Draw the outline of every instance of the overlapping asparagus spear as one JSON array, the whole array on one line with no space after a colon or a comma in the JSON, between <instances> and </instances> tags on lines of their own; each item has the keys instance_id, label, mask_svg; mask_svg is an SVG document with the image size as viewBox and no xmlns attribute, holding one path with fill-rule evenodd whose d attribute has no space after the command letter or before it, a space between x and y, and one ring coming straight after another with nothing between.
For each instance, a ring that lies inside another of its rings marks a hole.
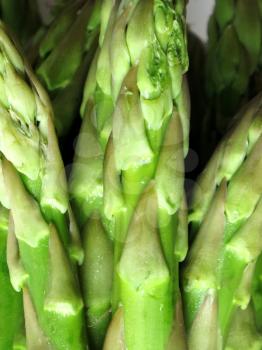
<instances>
[{"instance_id":1,"label":"overlapping asparagus spear","mask_svg":"<svg viewBox=\"0 0 262 350\"><path fill-rule=\"evenodd\" d=\"M105 0L102 5L101 18L100 47L92 64L86 84L82 106L83 125L79 136L71 182L72 203L80 225L84 242L85 259L82 271L82 280L87 308L88 327L94 349L110 349L148 350L185 349L178 282L178 262L184 259L187 249L187 234L186 205L184 195L184 159L188 146L188 117L189 103L186 83L183 75L188 67L184 20L184 1L111 1Z\"/></svg>"},{"instance_id":2,"label":"overlapping asparagus spear","mask_svg":"<svg viewBox=\"0 0 262 350\"><path fill-rule=\"evenodd\" d=\"M51 98L55 117L55 126L59 136L66 136L70 130L74 120L78 115L79 108L81 103L83 87L89 64L96 50L99 29L101 0L89 0L87 1L77 0L69 3L57 17L53 21L40 42L36 67L36 72L38 76L44 84Z\"/></svg>"},{"instance_id":3,"label":"overlapping asparagus spear","mask_svg":"<svg viewBox=\"0 0 262 350\"><path fill-rule=\"evenodd\" d=\"M238 350L247 349L258 350L262 348L262 337L257 328L261 319L261 295L259 291L261 284L259 269L261 265L262 239L262 156L262 95L260 94L246 107L239 114L234 126L225 137L216 150L206 168L200 176L196 186L189 218L193 228L194 240L188 255L183 273L183 291L186 320L189 342L189 350L218 350L223 349Z\"/></svg>"},{"instance_id":4,"label":"overlapping asparagus spear","mask_svg":"<svg viewBox=\"0 0 262 350\"><path fill-rule=\"evenodd\" d=\"M74 264L81 261L83 256L68 200L67 187L63 165L59 151L53 124L53 112L46 94L26 63L20 55L2 23L0 23L0 90L0 140L2 187L4 194L1 198L3 205L10 210L7 247L7 260L12 286L17 291L22 291L26 333L26 344L28 350L49 349L65 350L70 349L86 349L86 343L83 318L83 305L75 272Z\"/></svg>"},{"instance_id":5,"label":"overlapping asparagus spear","mask_svg":"<svg viewBox=\"0 0 262 350\"><path fill-rule=\"evenodd\" d=\"M261 75L262 69L262 0L216 0L214 12L209 23L209 31L207 69L207 76L206 81L207 89L207 93L210 100L210 123L221 135L238 109L245 101L250 99L250 95L261 91L262 85L255 86L255 77Z\"/></svg>"}]
</instances>

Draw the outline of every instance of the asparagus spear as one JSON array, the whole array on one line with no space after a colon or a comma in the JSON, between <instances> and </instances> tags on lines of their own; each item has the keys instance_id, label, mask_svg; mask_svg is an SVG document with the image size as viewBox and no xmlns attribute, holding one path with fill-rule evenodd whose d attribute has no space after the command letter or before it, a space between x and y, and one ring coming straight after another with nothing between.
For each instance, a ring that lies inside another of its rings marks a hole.
<instances>
[{"instance_id":1,"label":"asparagus spear","mask_svg":"<svg viewBox=\"0 0 262 350\"><path fill-rule=\"evenodd\" d=\"M41 40L39 45L38 56L36 64L36 73L46 88L51 98L55 117L55 126L59 136L64 137L68 134L77 115L81 101L83 87L88 68L97 44L98 33L100 18L100 0L95 1L90 0L86 1L73 1L55 18Z\"/></svg>"},{"instance_id":2,"label":"asparagus spear","mask_svg":"<svg viewBox=\"0 0 262 350\"><path fill-rule=\"evenodd\" d=\"M23 333L24 328L23 321L23 317L22 300L21 295L15 292L11 285L10 280L6 258L7 235L8 231L8 210L1 206L0 207L0 283L1 287L0 300L0 349L25 349L25 345Z\"/></svg>"},{"instance_id":3,"label":"asparagus spear","mask_svg":"<svg viewBox=\"0 0 262 350\"><path fill-rule=\"evenodd\" d=\"M214 12L209 23L209 36L208 45L206 90L210 101L210 118L219 136L223 133L225 128L229 123L231 118L237 111L241 105L250 99L250 94L255 94L261 91L262 85L254 86L255 77L261 75L262 49L262 4L261 0L216 0Z\"/></svg>"},{"instance_id":4,"label":"asparagus spear","mask_svg":"<svg viewBox=\"0 0 262 350\"><path fill-rule=\"evenodd\" d=\"M210 161L198 180L195 189L189 218L195 238L189 252L183 273L183 292L187 330L190 350L201 349L215 350L222 349L234 350L238 349L262 349L262 338L255 326L255 313L261 306L261 300L256 299L256 309L251 299L255 267L262 250L261 232L262 228L262 177L260 176L262 168L261 156L262 148L262 95L260 94L247 106L240 112L234 126L219 145Z\"/></svg>"},{"instance_id":5,"label":"asparagus spear","mask_svg":"<svg viewBox=\"0 0 262 350\"><path fill-rule=\"evenodd\" d=\"M29 350L48 349L64 350L69 349L86 349L85 342L83 315L83 304L80 294L74 266L76 261L80 263L83 257L68 200L67 187L63 165L59 151L53 124L53 113L47 95L18 51L8 34L3 23L0 23L0 37L1 47L0 51L1 73L0 84L1 88L0 101L0 146L2 171L6 198L5 205L10 211L7 248L7 259L11 282L15 290L23 292L23 305L25 317L26 337L26 345Z\"/></svg>"},{"instance_id":6,"label":"asparagus spear","mask_svg":"<svg viewBox=\"0 0 262 350\"><path fill-rule=\"evenodd\" d=\"M81 229L84 242L85 258L82 270L82 277L90 337L94 348L140 350L171 349L178 343L180 350L185 348L180 310L178 278L178 265L185 257L187 245L186 205L183 192L184 172L184 157L187 153L189 101L186 82L183 75L188 67L184 20L184 1L110 1L104 0L101 12L100 46L94 59L86 82L82 107L83 125L79 136L71 180L72 203ZM108 328L111 312L113 317Z\"/></svg>"}]
</instances>

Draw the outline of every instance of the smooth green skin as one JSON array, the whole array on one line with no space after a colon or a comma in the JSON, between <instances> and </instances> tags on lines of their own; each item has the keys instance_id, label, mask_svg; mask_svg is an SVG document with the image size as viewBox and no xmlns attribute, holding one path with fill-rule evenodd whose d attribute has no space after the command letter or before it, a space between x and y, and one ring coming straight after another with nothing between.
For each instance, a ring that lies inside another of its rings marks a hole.
<instances>
[{"instance_id":1,"label":"smooth green skin","mask_svg":"<svg viewBox=\"0 0 262 350\"><path fill-rule=\"evenodd\" d=\"M122 302L124 306L125 334L125 341L133 349L165 349L170 336L174 313L174 304L177 300L179 291L178 280L178 263L174 258L174 247L175 235L177 231L177 222L172 222L171 218L163 212L158 212L156 197L152 188L144 192L136 207L133 219L130 223L126 238L126 242L123 246L120 261L117 267L117 272L119 280L120 296ZM150 223L146 212L150 207ZM161 244L165 248L165 257L160 247ZM169 259L169 264L167 264L165 259ZM161 220L165 216L164 224Z\"/></svg>"},{"instance_id":2,"label":"smooth green skin","mask_svg":"<svg viewBox=\"0 0 262 350\"><path fill-rule=\"evenodd\" d=\"M175 307L178 299L178 261L185 253L187 245L183 214L178 215L182 205L184 172L183 160L187 150L187 113L183 80L183 74L187 69L188 62L182 14L183 2L175 2L176 14L171 1L147 1L123 1L114 4L108 0L103 2L101 13L101 24L100 47L91 66L85 88L81 111L84 120L79 137L71 180L72 203L85 237L91 236L89 221L93 213L97 215L107 239L114 246L114 254L110 259L113 266L113 287L107 282L108 275L106 269L99 274L101 283L107 286L107 299L111 301L108 310L115 314L121 304L123 307L126 348L133 350L166 349L173 325ZM104 316L106 303L101 301L96 310L91 309L96 293L100 294L99 287L92 295L85 292L85 300L89 301L88 318L89 325L99 315L95 312L100 310L100 318ZM150 187L155 197L152 209L152 228L148 223L148 214L151 203L145 199ZM93 267L86 265L81 281L87 281L94 274ZM97 332L101 332L100 337L104 339L104 332L97 323ZM93 250L93 260L99 252L96 246ZM136 224L136 217L141 216L141 225ZM89 249L85 246L86 252L90 255ZM177 105L178 113L173 105Z\"/></svg>"},{"instance_id":3,"label":"smooth green skin","mask_svg":"<svg viewBox=\"0 0 262 350\"><path fill-rule=\"evenodd\" d=\"M4 349L8 350L15 349L26 349L25 345L24 325L22 299L21 294L15 292L10 282L9 272L6 260L7 235L8 231L8 211L2 207L0 209L0 283L1 287L0 300L0 349Z\"/></svg>"},{"instance_id":4,"label":"smooth green skin","mask_svg":"<svg viewBox=\"0 0 262 350\"><path fill-rule=\"evenodd\" d=\"M110 309L111 305L111 295L113 275L113 246L111 240L108 239L106 232L99 219L99 215L93 215L86 224L82 233L83 237L83 245L85 253L85 256L83 264L81 268L83 293L86 305L88 305L87 311L88 327L88 331L91 341L91 347L97 349L102 348L104 340L102 336L106 331L111 315Z\"/></svg>"},{"instance_id":5,"label":"smooth green skin","mask_svg":"<svg viewBox=\"0 0 262 350\"><path fill-rule=\"evenodd\" d=\"M189 333L189 350L197 349L202 340L204 349L237 349L237 344L241 344L241 333L246 334L253 349L261 349L261 338L255 326L254 311L259 313L260 304L258 274L260 263L259 256L262 250L261 233L261 214L262 204L261 200L262 188L261 177L257 176L261 172L262 130L262 97L260 93L240 114L233 128L225 137L217 149L206 168L199 178L193 198L190 220L193 224L195 237L190 249L183 273L183 291L187 329ZM209 324L210 330L208 337L200 332L206 319ZM250 301L252 292L252 282L255 304L255 309ZM233 321L242 316L247 317L250 321ZM242 313L239 309L252 309ZM258 268L254 273L255 262ZM256 175L253 171L256 166ZM252 316L247 316L251 312Z\"/></svg>"}]
</instances>

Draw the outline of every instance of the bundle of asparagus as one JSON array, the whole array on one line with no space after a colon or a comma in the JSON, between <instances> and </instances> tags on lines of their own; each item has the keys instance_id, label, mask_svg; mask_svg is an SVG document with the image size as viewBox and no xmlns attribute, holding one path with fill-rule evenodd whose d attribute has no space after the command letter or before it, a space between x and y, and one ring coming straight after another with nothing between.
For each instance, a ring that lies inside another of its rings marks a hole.
<instances>
[{"instance_id":1,"label":"bundle of asparagus","mask_svg":"<svg viewBox=\"0 0 262 350\"><path fill-rule=\"evenodd\" d=\"M27 56L33 61L36 73L48 91L48 97L14 42L4 24L0 22L0 343L0 350L90 350L262 350L262 172L261 0L217 0L210 23L207 56L204 47L194 35L190 35L191 75L189 79L193 103L191 140L202 147L200 162L205 162L204 153L211 150L239 107L259 90L258 96L241 110L196 183L188 217L184 182L185 172L184 159L188 152L190 101L186 77L188 62L185 14L186 0L38 0L38 7L47 9L43 16L45 25L31 38L38 26L36 3L29 0L0 0L1 15L27 49ZM73 152L74 137L81 100L82 125L76 147L69 191L55 131L60 138L61 153L68 159L68 151ZM204 62L207 61L206 87L203 81ZM188 255L188 220L192 232ZM180 282L180 264L185 259ZM209 101L205 107L204 87Z\"/></svg>"}]
</instances>

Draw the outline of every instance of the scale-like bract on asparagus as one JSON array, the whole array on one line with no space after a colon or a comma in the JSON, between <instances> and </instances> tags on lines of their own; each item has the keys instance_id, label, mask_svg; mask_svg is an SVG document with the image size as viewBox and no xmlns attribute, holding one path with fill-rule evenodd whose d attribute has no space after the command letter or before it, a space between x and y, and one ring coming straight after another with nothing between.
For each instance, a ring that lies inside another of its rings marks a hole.
<instances>
[{"instance_id":1,"label":"scale-like bract on asparagus","mask_svg":"<svg viewBox=\"0 0 262 350\"><path fill-rule=\"evenodd\" d=\"M82 278L90 338L94 348L102 349L157 350L173 349L180 342L179 349L185 349L178 279L178 263L184 259L187 249L187 232L186 205L184 195L184 160L188 147L189 99L184 74L188 67L188 61L184 19L184 1L154 0L132 1L116 1L104 0L101 12L100 46L92 64L85 87L82 107L83 125L79 136L71 180L72 203L81 229L84 242L85 259L82 270Z\"/></svg>"},{"instance_id":2,"label":"scale-like bract on asparagus","mask_svg":"<svg viewBox=\"0 0 262 350\"><path fill-rule=\"evenodd\" d=\"M54 110L55 122L55 126L59 136L65 136L69 132L74 120L79 114L79 108L81 103L83 86L89 65L97 46L98 32L99 28L101 0L91 1L93 0L83 1L72 1L53 21L39 44L38 56L36 64L36 73L43 83L50 95Z\"/></svg>"},{"instance_id":3,"label":"scale-like bract on asparagus","mask_svg":"<svg viewBox=\"0 0 262 350\"><path fill-rule=\"evenodd\" d=\"M59 150L53 124L53 114L48 97L17 50L9 36L2 22L0 28L0 91L0 118L1 192L5 194L5 199L0 201L10 210L7 246L7 259L11 283L16 291L22 291L26 333L26 342L28 350L45 349L61 350L72 349L85 349L85 343L83 313L83 304L80 294L74 266L75 262L83 259L82 252L68 200L67 187L64 169Z\"/></svg>"},{"instance_id":4,"label":"scale-like bract on asparagus","mask_svg":"<svg viewBox=\"0 0 262 350\"><path fill-rule=\"evenodd\" d=\"M258 350L262 348L262 334L258 333L259 323L259 310L261 313L261 286L258 278L261 267L262 239L262 126L262 95L260 94L239 112L234 125L219 145L204 171L200 176L195 188L189 220L192 225L192 233L195 237L188 254L183 273L183 295L190 350L218 350L222 349L239 350L251 349Z\"/></svg>"}]
</instances>

